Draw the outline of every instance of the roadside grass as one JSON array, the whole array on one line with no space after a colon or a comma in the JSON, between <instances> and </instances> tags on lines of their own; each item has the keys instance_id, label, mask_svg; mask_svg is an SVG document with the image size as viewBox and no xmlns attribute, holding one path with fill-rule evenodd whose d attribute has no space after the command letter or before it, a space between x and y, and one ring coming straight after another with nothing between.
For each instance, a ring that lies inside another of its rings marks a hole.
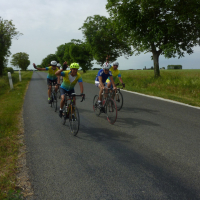
<instances>
[{"instance_id":1,"label":"roadside grass","mask_svg":"<svg viewBox=\"0 0 200 200\"><path fill-rule=\"evenodd\" d=\"M12 76L14 89L10 90L9 82L7 76L0 77L0 199L21 199L20 196L19 191L17 191L15 187L16 179L18 154L20 145L19 142L20 127L19 127L21 115L22 108L24 100L24 96L26 91L27 86L32 76L32 72L21 72L22 82L19 81L19 75L16 71Z\"/></svg>"},{"instance_id":2,"label":"roadside grass","mask_svg":"<svg viewBox=\"0 0 200 200\"><path fill-rule=\"evenodd\" d=\"M167 99L173 100L191 105L196 106L200 106L200 70L160 70L161 77L157 78L154 78L154 74L153 70L121 70L122 79L126 85L126 90L132 91L149 95L161 97ZM84 81L90 83L94 83L95 78L97 74L98 70L91 70L84 73L81 70L80 72Z\"/></svg>"}]
</instances>

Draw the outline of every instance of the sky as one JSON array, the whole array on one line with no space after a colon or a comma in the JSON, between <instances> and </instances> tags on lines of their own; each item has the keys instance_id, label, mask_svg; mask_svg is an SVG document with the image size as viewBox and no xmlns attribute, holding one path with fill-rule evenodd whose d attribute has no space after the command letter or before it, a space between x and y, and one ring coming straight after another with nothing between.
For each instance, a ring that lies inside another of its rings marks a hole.
<instances>
[{"instance_id":1,"label":"sky","mask_svg":"<svg viewBox=\"0 0 200 200\"><path fill-rule=\"evenodd\" d=\"M24 34L17 39L13 39L10 50L12 54L20 52L24 52L28 54L31 63L27 69L33 69L32 63L40 64L45 57L50 54L55 54L58 46L69 42L73 39L77 39L84 40L83 35L81 30L77 30L81 27L88 16L99 15L109 17L105 7L108 0L33 0L0 0L0 16L5 20L12 20L15 26L20 33ZM162 56L160 56L159 61L160 67L164 67L167 68L167 65L182 65L184 69L200 69L200 47L194 47L194 53L190 55L185 54L185 57L179 59L177 58L166 59ZM144 67L149 68L154 65L151 59L151 53L143 54L143 53L138 56L133 55L127 59L123 56L118 58L119 65L119 69L123 70L130 69L143 69ZM94 63L93 67L100 67L94 59ZM12 66L9 62L8 66ZM11 57L9 59L10 62Z\"/></svg>"}]
</instances>

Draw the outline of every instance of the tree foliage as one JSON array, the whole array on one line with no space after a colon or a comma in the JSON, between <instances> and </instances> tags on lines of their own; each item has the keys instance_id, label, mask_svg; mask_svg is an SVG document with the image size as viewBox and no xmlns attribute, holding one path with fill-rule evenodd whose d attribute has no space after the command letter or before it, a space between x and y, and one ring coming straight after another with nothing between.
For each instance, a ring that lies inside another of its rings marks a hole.
<instances>
[{"instance_id":1,"label":"tree foliage","mask_svg":"<svg viewBox=\"0 0 200 200\"><path fill-rule=\"evenodd\" d=\"M83 71L84 72L85 72L89 69L91 69L92 65L93 56L92 56L88 47L83 41L72 39L71 42L63 44L58 47L57 48L56 54L59 61L62 63L65 61L67 61L69 65L74 62L78 62L81 67Z\"/></svg>"},{"instance_id":2,"label":"tree foliage","mask_svg":"<svg viewBox=\"0 0 200 200\"><path fill-rule=\"evenodd\" d=\"M9 51L11 44L12 39L14 38L18 39L17 38L22 34L18 32L15 27L11 20L2 20L4 19L0 17L0 76L2 76L3 72L3 68L5 67L6 59L9 55L10 57L10 51Z\"/></svg>"},{"instance_id":3,"label":"tree foliage","mask_svg":"<svg viewBox=\"0 0 200 200\"><path fill-rule=\"evenodd\" d=\"M107 18L103 16L97 15L93 15L95 16L88 16L83 25L80 29L81 29L84 35L86 42L87 43L94 58L97 62L97 63L102 65L105 61L106 56L110 54L110 61L114 61L120 56L124 54L124 55L129 56L131 55L131 49L127 44L126 40L119 40L117 37L115 30L115 25L110 18Z\"/></svg>"},{"instance_id":4,"label":"tree foliage","mask_svg":"<svg viewBox=\"0 0 200 200\"><path fill-rule=\"evenodd\" d=\"M41 64L42 68L45 68L49 66L52 60L53 61L57 61L58 63L58 57L54 54L50 54L46 56L47 57L43 59Z\"/></svg>"},{"instance_id":5,"label":"tree foliage","mask_svg":"<svg viewBox=\"0 0 200 200\"><path fill-rule=\"evenodd\" d=\"M154 73L155 77L160 76L159 67L159 56L163 55L167 58L175 57L178 56L178 58L183 57L185 52L189 54L193 53L193 47L199 44L200 18L200 0L192 0L188 1L184 0L123 0L108 0L106 7L115 23L117 33L118 37L128 41L129 44L133 46L136 55L142 52L152 52L154 63Z\"/></svg>"},{"instance_id":6,"label":"tree foliage","mask_svg":"<svg viewBox=\"0 0 200 200\"><path fill-rule=\"evenodd\" d=\"M28 54L23 52L18 52L20 53L13 54L11 59L11 63L12 65L17 67L20 68L22 69L20 70L26 71L26 70L30 64L29 56Z\"/></svg>"}]
</instances>

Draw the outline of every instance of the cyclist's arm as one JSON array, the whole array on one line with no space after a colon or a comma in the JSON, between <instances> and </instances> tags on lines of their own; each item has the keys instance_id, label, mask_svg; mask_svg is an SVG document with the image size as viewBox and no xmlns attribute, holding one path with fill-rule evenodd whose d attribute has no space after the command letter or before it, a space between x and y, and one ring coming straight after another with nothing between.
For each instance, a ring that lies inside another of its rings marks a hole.
<instances>
[{"instance_id":1,"label":"cyclist's arm","mask_svg":"<svg viewBox=\"0 0 200 200\"><path fill-rule=\"evenodd\" d=\"M60 76L57 76L57 81L58 79L57 83L60 84Z\"/></svg>"},{"instance_id":2,"label":"cyclist's arm","mask_svg":"<svg viewBox=\"0 0 200 200\"><path fill-rule=\"evenodd\" d=\"M123 81L121 77L119 77L119 81L120 81L122 85L123 83Z\"/></svg>"},{"instance_id":3,"label":"cyclist's arm","mask_svg":"<svg viewBox=\"0 0 200 200\"><path fill-rule=\"evenodd\" d=\"M34 64L36 63L33 63L33 67L38 70L41 71L46 71L46 68L36 68L38 67Z\"/></svg>"},{"instance_id":4,"label":"cyclist's arm","mask_svg":"<svg viewBox=\"0 0 200 200\"><path fill-rule=\"evenodd\" d=\"M110 80L112 84L114 89L116 89L116 87L112 76L110 76Z\"/></svg>"},{"instance_id":5,"label":"cyclist's arm","mask_svg":"<svg viewBox=\"0 0 200 200\"><path fill-rule=\"evenodd\" d=\"M103 88L104 88L104 85L102 81L102 76L98 76L100 86Z\"/></svg>"},{"instance_id":6,"label":"cyclist's arm","mask_svg":"<svg viewBox=\"0 0 200 200\"><path fill-rule=\"evenodd\" d=\"M60 76L61 76L61 71L62 73L63 69L58 70L55 74L55 75Z\"/></svg>"},{"instance_id":7,"label":"cyclist's arm","mask_svg":"<svg viewBox=\"0 0 200 200\"><path fill-rule=\"evenodd\" d=\"M79 82L79 83L81 94L83 94L83 82Z\"/></svg>"}]
</instances>

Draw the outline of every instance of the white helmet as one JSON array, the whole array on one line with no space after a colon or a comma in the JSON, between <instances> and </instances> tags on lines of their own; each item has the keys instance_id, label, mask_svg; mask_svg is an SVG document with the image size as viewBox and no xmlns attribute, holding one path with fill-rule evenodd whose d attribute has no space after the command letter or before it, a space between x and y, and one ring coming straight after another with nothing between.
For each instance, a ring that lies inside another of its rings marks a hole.
<instances>
[{"instance_id":1,"label":"white helmet","mask_svg":"<svg viewBox=\"0 0 200 200\"><path fill-rule=\"evenodd\" d=\"M113 65L115 65L119 66L119 63L118 62L114 62Z\"/></svg>"},{"instance_id":2,"label":"white helmet","mask_svg":"<svg viewBox=\"0 0 200 200\"><path fill-rule=\"evenodd\" d=\"M59 63L58 62L57 67L61 67L61 64Z\"/></svg>"},{"instance_id":3,"label":"white helmet","mask_svg":"<svg viewBox=\"0 0 200 200\"><path fill-rule=\"evenodd\" d=\"M104 69L110 69L110 67L111 67L109 63L104 63L102 67Z\"/></svg>"},{"instance_id":4,"label":"white helmet","mask_svg":"<svg viewBox=\"0 0 200 200\"><path fill-rule=\"evenodd\" d=\"M55 61L51 61L51 65L57 66L55 65L57 65L57 62Z\"/></svg>"}]
</instances>

